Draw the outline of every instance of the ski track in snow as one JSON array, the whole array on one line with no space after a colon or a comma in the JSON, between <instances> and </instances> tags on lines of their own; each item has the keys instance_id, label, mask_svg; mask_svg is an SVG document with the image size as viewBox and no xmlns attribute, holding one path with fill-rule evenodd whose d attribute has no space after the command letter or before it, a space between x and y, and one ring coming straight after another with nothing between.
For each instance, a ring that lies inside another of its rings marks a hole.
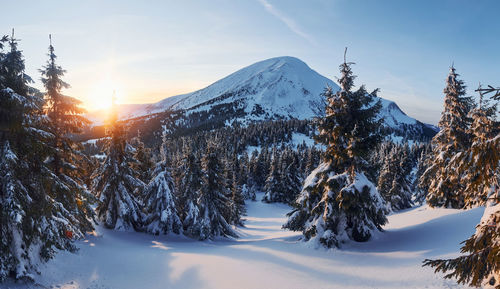
<instances>
[{"instance_id":1,"label":"ski track in snow","mask_svg":"<svg viewBox=\"0 0 500 289\"><path fill-rule=\"evenodd\" d=\"M97 227L97 236L89 235L85 240L76 242L80 248L76 254L61 252L52 260L40 268L42 273L36 277L36 286L10 283L0 285L3 288L215 288L278 288L283 289L320 288L465 288L450 280L444 280L441 274L434 274L433 269L420 267L424 258L448 257L457 256L461 242L471 235L483 212L483 208L464 211L448 209L429 209L425 206L411 209L389 216L389 224L385 226L385 232L376 234L368 243L348 243L340 250L320 248L314 249L307 244L299 241L300 233L281 230L281 226L285 221L285 215L291 208L282 204L270 204L247 201L246 227L240 229L241 237L236 240L221 239L213 241L198 242L181 236L153 236L142 233L113 231Z\"/></svg>"}]
</instances>

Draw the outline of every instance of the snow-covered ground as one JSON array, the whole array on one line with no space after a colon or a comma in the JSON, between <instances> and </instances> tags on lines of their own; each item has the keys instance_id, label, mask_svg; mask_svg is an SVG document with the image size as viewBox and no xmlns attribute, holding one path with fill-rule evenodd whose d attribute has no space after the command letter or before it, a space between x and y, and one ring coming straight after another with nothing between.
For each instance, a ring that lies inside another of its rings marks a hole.
<instances>
[{"instance_id":1,"label":"snow-covered ground","mask_svg":"<svg viewBox=\"0 0 500 289\"><path fill-rule=\"evenodd\" d=\"M472 234L483 213L483 208L464 211L448 209L431 209L419 207L389 216L389 223L385 228L385 232L378 234L369 242L348 244L340 250L315 249L297 241L301 234L280 229L290 208L282 204L269 204L249 201L246 228L241 229L241 238L237 240L223 240L200 242L177 236L153 236L140 233L111 231L98 227L97 236L91 235L78 243L80 250L75 254L62 252L53 260L41 267L42 274L36 277L36 285L0 284L2 288L202 288L278 288L283 289L310 288L463 288L452 281L442 279L442 275L435 275L432 269L420 267L424 258L449 257L458 255L460 243Z\"/></svg>"}]
</instances>

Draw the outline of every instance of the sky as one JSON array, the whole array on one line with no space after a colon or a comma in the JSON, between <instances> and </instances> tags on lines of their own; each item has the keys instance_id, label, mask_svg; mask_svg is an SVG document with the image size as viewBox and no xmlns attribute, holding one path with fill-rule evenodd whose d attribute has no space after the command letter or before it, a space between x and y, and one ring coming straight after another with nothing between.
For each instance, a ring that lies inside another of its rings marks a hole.
<instances>
[{"instance_id":1,"label":"sky","mask_svg":"<svg viewBox=\"0 0 500 289\"><path fill-rule=\"evenodd\" d=\"M450 65L454 66L468 86L468 93L474 95L479 82L500 86L500 22L498 16L500 1L423 0L417 1L381 0L309 0L257 0L165 1L46 0L42 1L0 0L1 13L0 22L0 34L9 34L14 27L16 37L21 39L19 46L25 55L27 72L36 82L33 86L41 88L39 70L47 60L48 34L51 33L59 64L67 71L64 80L72 86L65 93L80 99L90 111L110 105L112 91L116 89L119 103L152 103L167 97L200 89L239 69L261 60L284 55L297 57L321 74L334 80L339 76L338 66L342 62L344 49L348 47L348 60L356 63L352 69L357 76L356 84L366 84L368 91L380 87L380 96L394 101L409 115L427 123L437 124L443 105L443 90Z\"/></svg>"}]
</instances>

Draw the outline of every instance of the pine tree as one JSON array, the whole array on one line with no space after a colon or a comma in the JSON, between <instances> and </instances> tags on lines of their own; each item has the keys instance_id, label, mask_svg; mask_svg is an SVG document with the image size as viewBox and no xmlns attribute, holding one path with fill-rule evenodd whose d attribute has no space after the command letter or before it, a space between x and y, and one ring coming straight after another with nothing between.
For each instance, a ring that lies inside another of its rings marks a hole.
<instances>
[{"instance_id":1,"label":"pine tree","mask_svg":"<svg viewBox=\"0 0 500 289\"><path fill-rule=\"evenodd\" d=\"M500 289L500 196L497 192L496 197L496 205L487 207L479 224L477 225L475 234L465 241L461 251L464 255L454 259L444 259L432 260L426 259L423 266L430 266L435 267L435 272L441 272L446 273L450 271L444 278L456 278L458 283L473 286L487 288L485 287Z\"/></svg>"},{"instance_id":2,"label":"pine tree","mask_svg":"<svg viewBox=\"0 0 500 289\"><path fill-rule=\"evenodd\" d=\"M293 203L301 189L302 181L299 170L300 166L297 158L292 150L288 148L278 150L274 147L273 152L274 157L272 159L270 172L266 182L265 189L266 193L263 198L263 201L268 202L281 202L289 204Z\"/></svg>"},{"instance_id":3,"label":"pine tree","mask_svg":"<svg viewBox=\"0 0 500 289\"><path fill-rule=\"evenodd\" d=\"M183 223L183 230L186 235L196 238L198 233L195 225L197 224L200 217L200 212L197 203L201 188L202 171L198 154L194 152L192 146L185 144L183 149L183 153L180 165L178 166L176 179L178 179L179 203L179 210L181 219Z\"/></svg>"},{"instance_id":4,"label":"pine tree","mask_svg":"<svg viewBox=\"0 0 500 289\"><path fill-rule=\"evenodd\" d=\"M375 90L372 94L368 94L363 85L356 91L352 91L354 78L351 69L351 64L345 61L340 65L341 77L339 81L341 90L335 93L328 86L324 94L327 99L326 116L318 123L319 133L317 141L325 145L326 149L322 162L309 176L305 181L303 189L296 202L296 209L289 214L289 218L284 228L302 232L306 240L318 242L328 247L338 247L344 242L349 240L360 241L367 241L371 236L373 230L381 230L381 226L387 222L383 201L375 187L366 177L363 172L368 164L366 160L371 152L370 148L376 147L381 140L380 127L381 123L376 118L381 106L380 101L374 102Z\"/></svg>"},{"instance_id":5,"label":"pine tree","mask_svg":"<svg viewBox=\"0 0 500 289\"><path fill-rule=\"evenodd\" d=\"M412 194L409 181L406 177L410 175L411 168L409 161L409 148L406 146L403 147L395 145L392 149L388 155L387 155L378 180L378 190L388 205L388 210L399 210L409 208L412 206Z\"/></svg>"},{"instance_id":6,"label":"pine tree","mask_svg":"<svg viewBox=\"0 0 500 289\"><path fill-rule=\"evenodd\" d=\"M471 97L466 97L466 88L462 80L458 79L458 75L454 67L451 67L447 80L447 84L444 90L445 97L444 104L444 109L439 122L440 132L433 138L432 142L433 146L432 163L421 178L421 183L428 184L428 188L427 203L432 207L439 207L460 208L464 208L464 185L460 180L455 167L452 158L457 157L469 147L472 139L468 132L471 120L468 115L473 106L473 102Z\"/></svg>"},{"instance_id":7,"label":"pine tree","mask_svg":"<svg viewBox=\"0 0 500 289\"><path fill-rule=\"evenodd\" d=\"M256 174L259 170L258 155L259 155L258 151L254 150L251 155L249 162L248 177L249 193L248 195L251 200L255 201L256 200L256 196L255 192L257 191L258 184L257 186L258 179L258 177Z\"/></svg>"},{"instance_id":8,"label":"pine tree","mask_svg":"<svg viewBox=\"0 0 500 289\"><path fill-rule=\"evenodd\" d=\"M132 155L133 150L126 140L125 130L122 123L117 120L117 110L115 102L115 96L113 96L113 112L110 121L108 133L110 138L108 142L106 150L107 156L103 163L94 173L93 189L99 201L96 211L99 219L108 229L125 230L133 229L137 231L141 230L143 216L141 210L139 209L140 201L139 197L145 185L140 179L136 178L134 172L128 164L134 162Z\"/></svg>"},{"instance_id":9,"label":"pine tree","mask_svg":"<svg viewBox=\"0 0 500 289\"><path fill-rule=\"evenodd\" d=\"M44 98L36 90L28 86L29 77L24 74L24 60L21 53L17 48L17 40L13 37L2 37L0 43L8 43L10 49L7 53L0 49L0 106L2 110L0 121L1 125L0 148L0 281L9 276L13 276L18 279L32 279L39 261L46 261L54 256L57 249L72 251L76 249L72 242L72 237L79 238L83 235L80 224L66 209L64 205L53 198L51 187L57 180L45 161L50 156L51 148L46 142L53 136L45 130L47 127L43 113ZM73 237L67 233L72 232Z\"/></svg>"},{"instance_id":10,"label":"pine tree","mask_svg":"<svg viewBox=\"0 0 500 289\"><path fill-rule=\"evenodd\" d=\"M288 148L287 148L284 153L282 174L281 178L283 182L284 196L282 202L289 204L293 204L301 190L303 177L299 170L300 167L298 158L294 151Z\"/></svg>"},{"instance_id":11,"label":"pine tree","mask_svg":"<svg viewBox=\"0 0 500 289\"><path fill-rule=\"evenodd\" d=\"M421 151L419 157L418 155L416 170L414 187L415 189L415 193L414 202L421 204L425 202L428 190L428 181L422 181L424 180L423 176L425 172L429 166L431 161L430 157L431 153L430 145L426 145L425 149ZM427 175L427 178L432 177L429 175Z\"/></svg>"},{"instance_id":12,"label":"pine tree","mask_svg":"<svg viewBox=\"0 0 500 289\"><path fill-rule=\"evenodd\" d=\"M133 141L135 149L134 158L135 162L131 163L131 167L136 173L136 175L142 182L147 183L151 180L151 173L155 168L155 163L154 165L151 149L145 147L144 142L142 142L141 137L140 131L139 130L137 137L134 138Z\"/></svg>"},{"instance_id":13,"label":"pine tree","mask_svg":"<svg viewBox=\"0 0 500 289\"><path fill-rule=\"evenodd\" d=\"M248 155L245 151L240 157L240 167L239 171L238 184L239 185L241 189L241 193L244 199L251 199L255 200L256 197L254 192L250 190L249 165L249 160Z\"/></svg>"},{"instance_id":14,"label":"pine tree","mask_svg":"<svg viewBox=\"0 0 500 289\"><path fill-rule=\"evenodd\" d=\"M173 181L167 166L167 162L165 138L165 134L164 133L160 152L161 156L161 161L157 164L153 173L154 176L145 189L145 203L148 214L145 220L145 231L154 234L167 234L172 232L178 234L182 233L182 223L177 213L174 191Z\"/></svg>"},{"instance_id":15,"label":"pine tree","mask_svg":"<svg viewBox=\"0 0 500 289\"><path fill-rule=\"evenodd\" d=\"M243 226L243 222L242 217L246 212L245 203L243 194L242 189L242 185L240 182L241 177L240 174L240 166L238 156L233 154L231 165L233 173L232 172L231 187L231 217L230 224L239 226Z\"/></svg>"},{"instance_id":16,"label":"pine tree","mask_svg":"<svg viewBox=\"0 0 500 289\"><path fill-rule=\"evenodd\" d=\"M455 163L451 165L457 168L457 172L461 177L462 183L466 184L463 192L464 198L464 207L468 208L485 205L492 190L499 187L499 164L495 160L500 159L500 151L498 146L498 142L494 140L495 136L500 133L499 123L494 120L497 112L496 105L488 107L487 103L483 102L483 96L481 95L479 106L471 112L471 117L473 121L469 132L473 137L472 145L466 150L467 151L454 159Z\"/></svg>"},{"instance_id":17,"label":"pine tree","mask_svg":"<svg viewBox=\"0 0 500 289\"><path fill-rule=\"evenodd\" d=\"M266 179L264 188L265 194L262 201L267 202L279 202L283 201L284 189L282 185L283 180L281 178L282 175L281 170L282 165L281 156L278 152L276 147L273 147L272 152L272 158L271 165L268 177Z\"/></svg>"},{"instance_id":18,"label":"pine tree","mask_svg":"<svg viewBox=\"0 0 500 289\"><path fill-rule=\"evenodd\" d=\"M396 173L395 171L397 163L396 154L393 149L391 152L394 152L386 157L380 172L377 189L378 189L381 195L387 203L389 208L393 207L390 201L389 191L390 191L394 177Z\"/></svg>"},{"instance_id":19,"label":"pine tree","mask_svg":"<svg viewBox=\"0 0 500 289\"><path fill-rule=\"evenodd\" d=\"M9 88L18 94L23 96L27 96L30 92L30 88L28 84L34 82L29 75L25 74L25 66L23 58L22 53L18 48L18 39L15 38L14 33L14 29L12 29L12 33L11 37L3 36L0 40L0 48L3 49L4 43L8 43L10 50L6 53L2 53L2 63L1 80L3 88Z\"/></svg>"},{"instance_id":20,"label":"pine tree","mask_svg":"<svg viewBox=\"0 0 500 289\"><path fill-rule=\"evenodd\" d=\"M313 147L308 150L306 167L305 168L305 174L306 176L310 174L319 164L319 159L317 151Z\"/></svg>"},{"instance_id":21,"label":"pine tree","mask_svg":"<svg viewBox=\"0 0 500 289\"><path fill-rule=\"evenodd\" d=\"M16 176L16 169L19 165L17 156L12 151L8 141L4 142L0 152L0 178L1 182L0 209L0 230L1 234L0 243L0 282L12 272L16 272L16 277L22 277L27 274L24 264L23 249L23 242L21 238L23 227L22 221L26 214L25 210L29 207L31 200L27 190L21 181Z\"/></svg>"},{"instance_id":22,"label":"pine tree","mask_svg":"<svg viewBox=\"0 0 500 289\"><path fill-rule=\"evenodd\" d=\"M487 109L483 106L481 93L480 106L472 112L473 123L470 131L474 136L471 147L466 152L458 165L459 171L464 177L464 181L467 185L465 191L465 206L486 204L487 207L480 222L476 227L476 233L465 241L461 251L465 255L452 259L424 260L424 266L434 266L436 272L448 273L444 278L457 278L458 283L479 287L500 288L500 152L500 124L493 119L488 117L488 114L495 115L495 107Z\"/></svg>"},{"instance_id":23,"label":"pine tree","mask_svg":"<svg viewBox=\"0 0 500 289\"><path fill-rule=\"evenodd\" d=\"M225 181L223 177L223 168L213 140L207 146L207 150L202 159L202 184L197 202L199 210L199 218L198 222L194 224L192 231L197 238L201 240L210 239L220 236L225 237L237 237L237 235L224 216L228 216L229 206L229 201L226 195Z\"/></svg>"},{"instance_id":24,"label":"pine tree","mask_svg":"<svg viewBox=\"0 0 500 289\"><path fill-rule=\"evenodd\" d=\"M94 212L91 206L94 198L87 189L83 180L83 172L79 165L84 162L86 157L82 152L83 147L73 141L69 136L81 133L89 121L82 115L85 111L81 106L81 101L69 96L63 95L61 90L70 86L61 79L66 71L56 64L56 57L53 46L50 40L47 64L40 71L42 75L42 82L46 90L45 95L46 102L44 109L47 115L46 130L52 135L47 139L50 146L50 157L46 163L51 170L50 196L64 207L58 213L67 216L79 230L79 236L93 229Z\"/></svg>"},{"instance_id":25,"label":"pine tree","mask_svg":"<svg viewBox=\"0 0 500 289\"><path fill-rule=\"evenodd\" d=\"M266 179L269 174L271 160L272 158L267 147L263 147L258 154L256 158L252 163L251 173L252 175L254 190L258 191L262 191L264 188Z\"/></svg>"}]
</instances>

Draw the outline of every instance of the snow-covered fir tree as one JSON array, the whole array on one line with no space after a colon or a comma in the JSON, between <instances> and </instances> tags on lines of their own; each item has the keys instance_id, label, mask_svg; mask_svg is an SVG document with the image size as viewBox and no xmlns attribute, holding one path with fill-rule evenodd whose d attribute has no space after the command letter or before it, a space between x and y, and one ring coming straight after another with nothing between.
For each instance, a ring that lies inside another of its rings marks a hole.
<instances>
[{"instance_id":1,"label":"snow-covered fir tree","mask_svg":"<svg viewBox=\"0 0 500 289\"><path fill-rule=\"evenodd\" d=\"M458 283L485 288L500 288L500 196L498 188L499 179L496 184L491 186L498 191L491 191L489 196L490 200L488 205L480 222L477 226L475 234L465 241L461 251L465 255L452 259L425 260L424 265L435 267L435 271L446 273L445 278L456 278ZM495 143L497 151L500 149L500 135L490 141ZM497 175L498 173L498 158L497 156Z\"/></svg>"},{"instance_id":2,"label":"snow-covered fir tree","mask_svg":"<svg viewBox=\"0 0 500 289\"><path fill-rule=\"evenodd\" d=\"M300 163L297 155L291 148L286 148L283 152L281 178L283 182L282 186L283 186L285 192L283 202L288 204L292 204L295 200L300 192L302 187L302 183L304 179L302 172L300 170Z\"/></svg>"},{"instance_id":3,"label":"snow-covered fir tree","mask_svg":"<svg viewBox=\"0 0 500 289\"><path fill-rule=\"evenodd\" d=\"M165 145L165 133L163 137L164 140L160 149L160 155L161 159L156 165L153 173L153 177L147 186L144 193L147 215L144 222L144 227L145 231L154 234L168 234L172 232L178 234L182 233L182 222L178 215L177 210L175 197L173 180L168 167L167 166L167 157Z\"/></svg>"},{"instance_id":4,"label":"snow-covered fir tree","mask_svg":"<svg viewBox=\"0 0 500 289\"><path fill-rule=\"evenodd\" d=\"M243 194L243 185L241 181L242 178L240 169L240 165L238 155L234 154L231 159L230 167L232 171L232 179L230 180L231 184L230 188L231 190L231 217L230 224L239 226L243 226L243 222L242 217L246 212L245 201Z\"/></svg>"},{"instance_id":5,"label":"snow-covered fir tree","mask_svg":"<svg viewBox=\"0 0 500 289\"><path fill-rule=\"evenodd\" d=\"M239 172L238 185L240 186L241 190L241 194L245 200L246 199L255 200L256 198L255 192L251 191L249 187L249 161L248 154L244 153L240 156L239 161L240 165Z\"/></svg>"},{"instance_id":6,"label":"snow-covered fir tree","mask_svg":"<svg viewBox=\"0 0 500 289\"><path fill-rule=\"evenodd\" d=\"M300 165L296 154L289 148L278 149L274 148L273 151L273 155L269 175L266 181L265 188L266 193L263 198L263 201L268 202L281 202L289 204L293 203L301 189L302 182L303 178L300 171Z\"/></svg>"},{"instance_id":7,"label":"snow-covered fir tree","mask_svg":"<svg viewBox=\"0 0 500 289\"><path fill-rule=\"evenodd\" d=\"M137 176L142 182L147 183L149 182L152 176L151 175L152 171L156 168L153 160L153 156L150 148L145 147L145 145L141 138L141 134L138 130L138 135L132 139L132 144L135 149L134 157L135 161L131 165Z\"/></svg>"},{"instance_id":8,"label":"snow-covered fir tree","mask_svg":"<svg viewBox=\"0 0 500 289\"><path fill-rule=\"evenodd\" d=\"M281 154L279 154L276 147L273 147L272 151L271 164L269 174L266 179L264 188L265 194L262 201L267 202L280 202L284 201L284 195L283 181L281 178L282 174L281 170L282 166Z\"/></svg>"},{"instance_id":9,"label":"snow-covered fir tree","mask_svg":"<svg viewBox=\"0 0 500 289\"><path fill-rule=\"evenodd\" d=\"M192 233L192 237L198 238L200 240L211 239L218 236L227 237L237 237L237 234L228 222L230 215L230 201L227 196L225 181L223 175L223 167L214 140L210 140L210 142L207 146L207 150L201 161L202 171L202 182L197 201L199 216L198 220L189 231Z\"/></svg>"},{"instance_id":10,"label":"snow-covered fir tree","mask_svg":"<svg viewBox=\"0 0 500 289\"><path fill-rule=\"evenodd\" d=\"M459 177L456 171L453 158L458 157L470 146L472 138L468 132L471 120L468 115L474 104L471 97L465 96L466 92L464 83L459 78L455 68L451 66L444 92L445 96L444 103L444 109L438 124L440 131L432 140L433 148L433 152L431 156L431 163L426 171L421 178L421 183L428 185L427 203L433 207L464 208L464 183L460 181Z\"/></svg>"},{"instance_id":11,"label":"snow-covered fir tree","mask_svg":"<svg viewBox=\"0 0 500 289\"><path fill-rule=\"evenodd\" d=\"M318 166L320 162L321 156L318 150L317 150L313 147L308 150L308 151L306 164L304 172L305 175L307 176Z\"/></svg>"},{"instance_id":12,"label":"snow-covered fir tree","mask_svg":"<svg viewBox=\"0 0 500 289\"><path fill-rule=\"evenodd\" d=\"M387 222L384 201L371 181L366 178L364 171L367 166L367 159L371 151L381 141L380 122L375 120L381 106L380 102L373 102L376 91L371 94L367 93L363 85L356 91L352 91L354 78L351 69L351 63L344 62L340 65L341 77L339 81L341 90L335 93L328 87L324 94L327 100L326 116L320 120L318 141L326 146L326 150L323 156L323 162L307 177L302 191L296 201L296 209L289 214L289 219L283 227L292 230L302 232L306 240L314 240L328 247L340 247L342 243L350 240L359 241L367 241L371 236L373 230L381 230L381 226Z\"/></svg>"},{"instance_id":13,"label":"snow-covered fir tree","mask_svg":"<svg viewBox=\"0 0 500 289\"><path fill-rule=\"evenodd\" d=\"M415 178L413 186L414 194L414 202L418 204L423 204L425 201L429 187L428 182L424 182L420 181L423 175L428 168L431 164L431 160L429 156L431 155L432 151L430 144L427 144L417 155L417 163L416 167Z\"/></svg>"},{"instance_id":14,"label":"snow-covered fir tree","mask_svg":"<svg viewBox=\"0 0 500 289\"><path fill-rule=\"evenodd\" d=\"M32 201L27 190L20 179L17 178L18 158L11 149L8 141L3 141L0 150L0 181L1 186L0 205L0 230L1 234L0 243L0 282L14 272L18 278L23 277L28 275L26 271L31 268L26 268L25 262L27 262L29 267L30 260L25 260L23 247L24 243L22 239L23 233L23 217L27 217L25 211L29 206Z\"/></svg>"},{"instance_id":15,"label":"snow-covered fir tree","mask_svg":"<svg viewBox=\"0 0 500 289\"><path fill-rule=\"evenodd\" d=\"M113 94L113 105L108 132L109 136L106 151L107 156L102 165L94 172L93 183L93 190L97 197L99 202L96 211L99 219L107 228L119 230L129 230L133 229L137 231L141 230L142 224L143 214L140 208L140 203L141 195L145 185L136 175L129 164L135 162L133 158L133 150L126 140L126 133L123 124L117 120L117 110L115 102L115 97Z\"/></svg>"},{"instance_id":16,"label":"snow-covered fir tree","mask_svg":"<svg viewBox=\"0 0 500 289\"><path fill-rule=\"evenodd\" d=\"M21 51L16 48L18 44L13 32L11 37L3 37L0 41L0 98L0 108L2 112L0 120L0 275L0 281L10 276L19 279L31 279L40 261L46 261L54 256L57 250L76 250L71 239L83 237L82 225L61 202L54 199L52 185L61 181L54 176L52 169L45 162L52 154L52 147L46 142L54 136L45 130L47 126L43 108L45 102L41 94L28 86L29 78L24 72L24 61ZM3 44L8 44L9 50L5 52Z\"/></svg>"},{"instance_id":17,"label":"snow-covered fir tree","mask_svg":"<svg viewBox=\"0 0 500 289\"><path fill-rule=\"evenodd\" d=\"M179 163L174 170L174 175L176 186L178 193L178 199L179 215L182 221L184 234L196 238L195 226L198 222L199 216L199 209L197 203L198 198L200 193L202 173L199 155L193 150L192 143L183 143L182 155Z\"/></svg>"},{"instance_id":18,"label":"snow-covered fir tree","mask_svg":"<svg viewBox=\"0 0 500 289\"><path fill-rule=\"evenodd\" d=\"M457 168L457 172L465 186L463 193L464 197L464 206L468 208L485 205L492 190L499 190L499 165L494 161L499 159L500 151L498 145L498 141L494 139L500 132L499 123L494 119L497 113L497 109L496 105L488 106L487 102L483 101L483 96L481 95L479 106L471 112L472 124L469 132L473 139L471 146L464 153L453 159L455 163L451 165Z\"/></svg>"},{"instance_id":19,"label":"snow-covered fir tree","mask_svg":"<svg viewBox=\"0 0 500 289\"><path fill-rule=\"evenodd\" d=\"M252 186L254 191L262 191L264 188L266 180L269 174L270 168L269 164L271 163L272 155L267 147L261 149L260 153L255 153L255 159L253 154L250 165Z\"/></svg>"},{"instance_id":20,"label":"snow-covered fir tree","mask_svg":"<svg viewBox=\"0 0 500 289\"><path fill-rule=\"evenodd\" d=\"M410 181L408 178L412 169L409 158L409 148L406 144L405 146L394 146L386 158L382 167L378 181L378 190L387 203L389 210L399 210L409 208L412 206L412 194Z\"/></svg>"},{"instance_id":21,"label":"snow-covered fir tree","mask_svg":"<svg viewBox=\"0 0 500 289\"><path fill-rule=\"evenodd\" d=\"M70 86L62 80L65 72L56 62L56 57L52 43L50 38L49 50L47 63L40 71L42 75L41 79L45 89L45 105L44 109L47 116L45 124L50 136L47 140L50 148L50 156L45 162L51 170L50 185L50 191L51 197L62 205L59 214L66 215L79 230L79 236L93 229L94 210L90 206L94 198L87 188L83 180L83 173L79 165L86 161L86 157L82 152L82 147L69 137L83 132L83 128L90 122L82 115L85 111L81 106L82 102L75 98L63 94L61 90Z\"/></svg>"},{"instance_id":22,"label":"snow-covered fir tree","mask_svg":"<svg viewBox=\"0 0 500 289\"><path fill-rule=\"evenodd\" d=\"M486 204L486 208L480 222L476 227L476 233L465 241L461 251L465 255L452 259L425 260L423 265L435 267L435 271L446 273L445 278L456 278L459 283L479 287L500 289L500 123L494 119L496 107L494 106L487 109L483 106L481 94L480 106L472 112L473 123L471 127L471 132L474 136L471 146L460 160L459 170L466 184L465 206L472 206Z\"/></svg>"}]
</instances>

